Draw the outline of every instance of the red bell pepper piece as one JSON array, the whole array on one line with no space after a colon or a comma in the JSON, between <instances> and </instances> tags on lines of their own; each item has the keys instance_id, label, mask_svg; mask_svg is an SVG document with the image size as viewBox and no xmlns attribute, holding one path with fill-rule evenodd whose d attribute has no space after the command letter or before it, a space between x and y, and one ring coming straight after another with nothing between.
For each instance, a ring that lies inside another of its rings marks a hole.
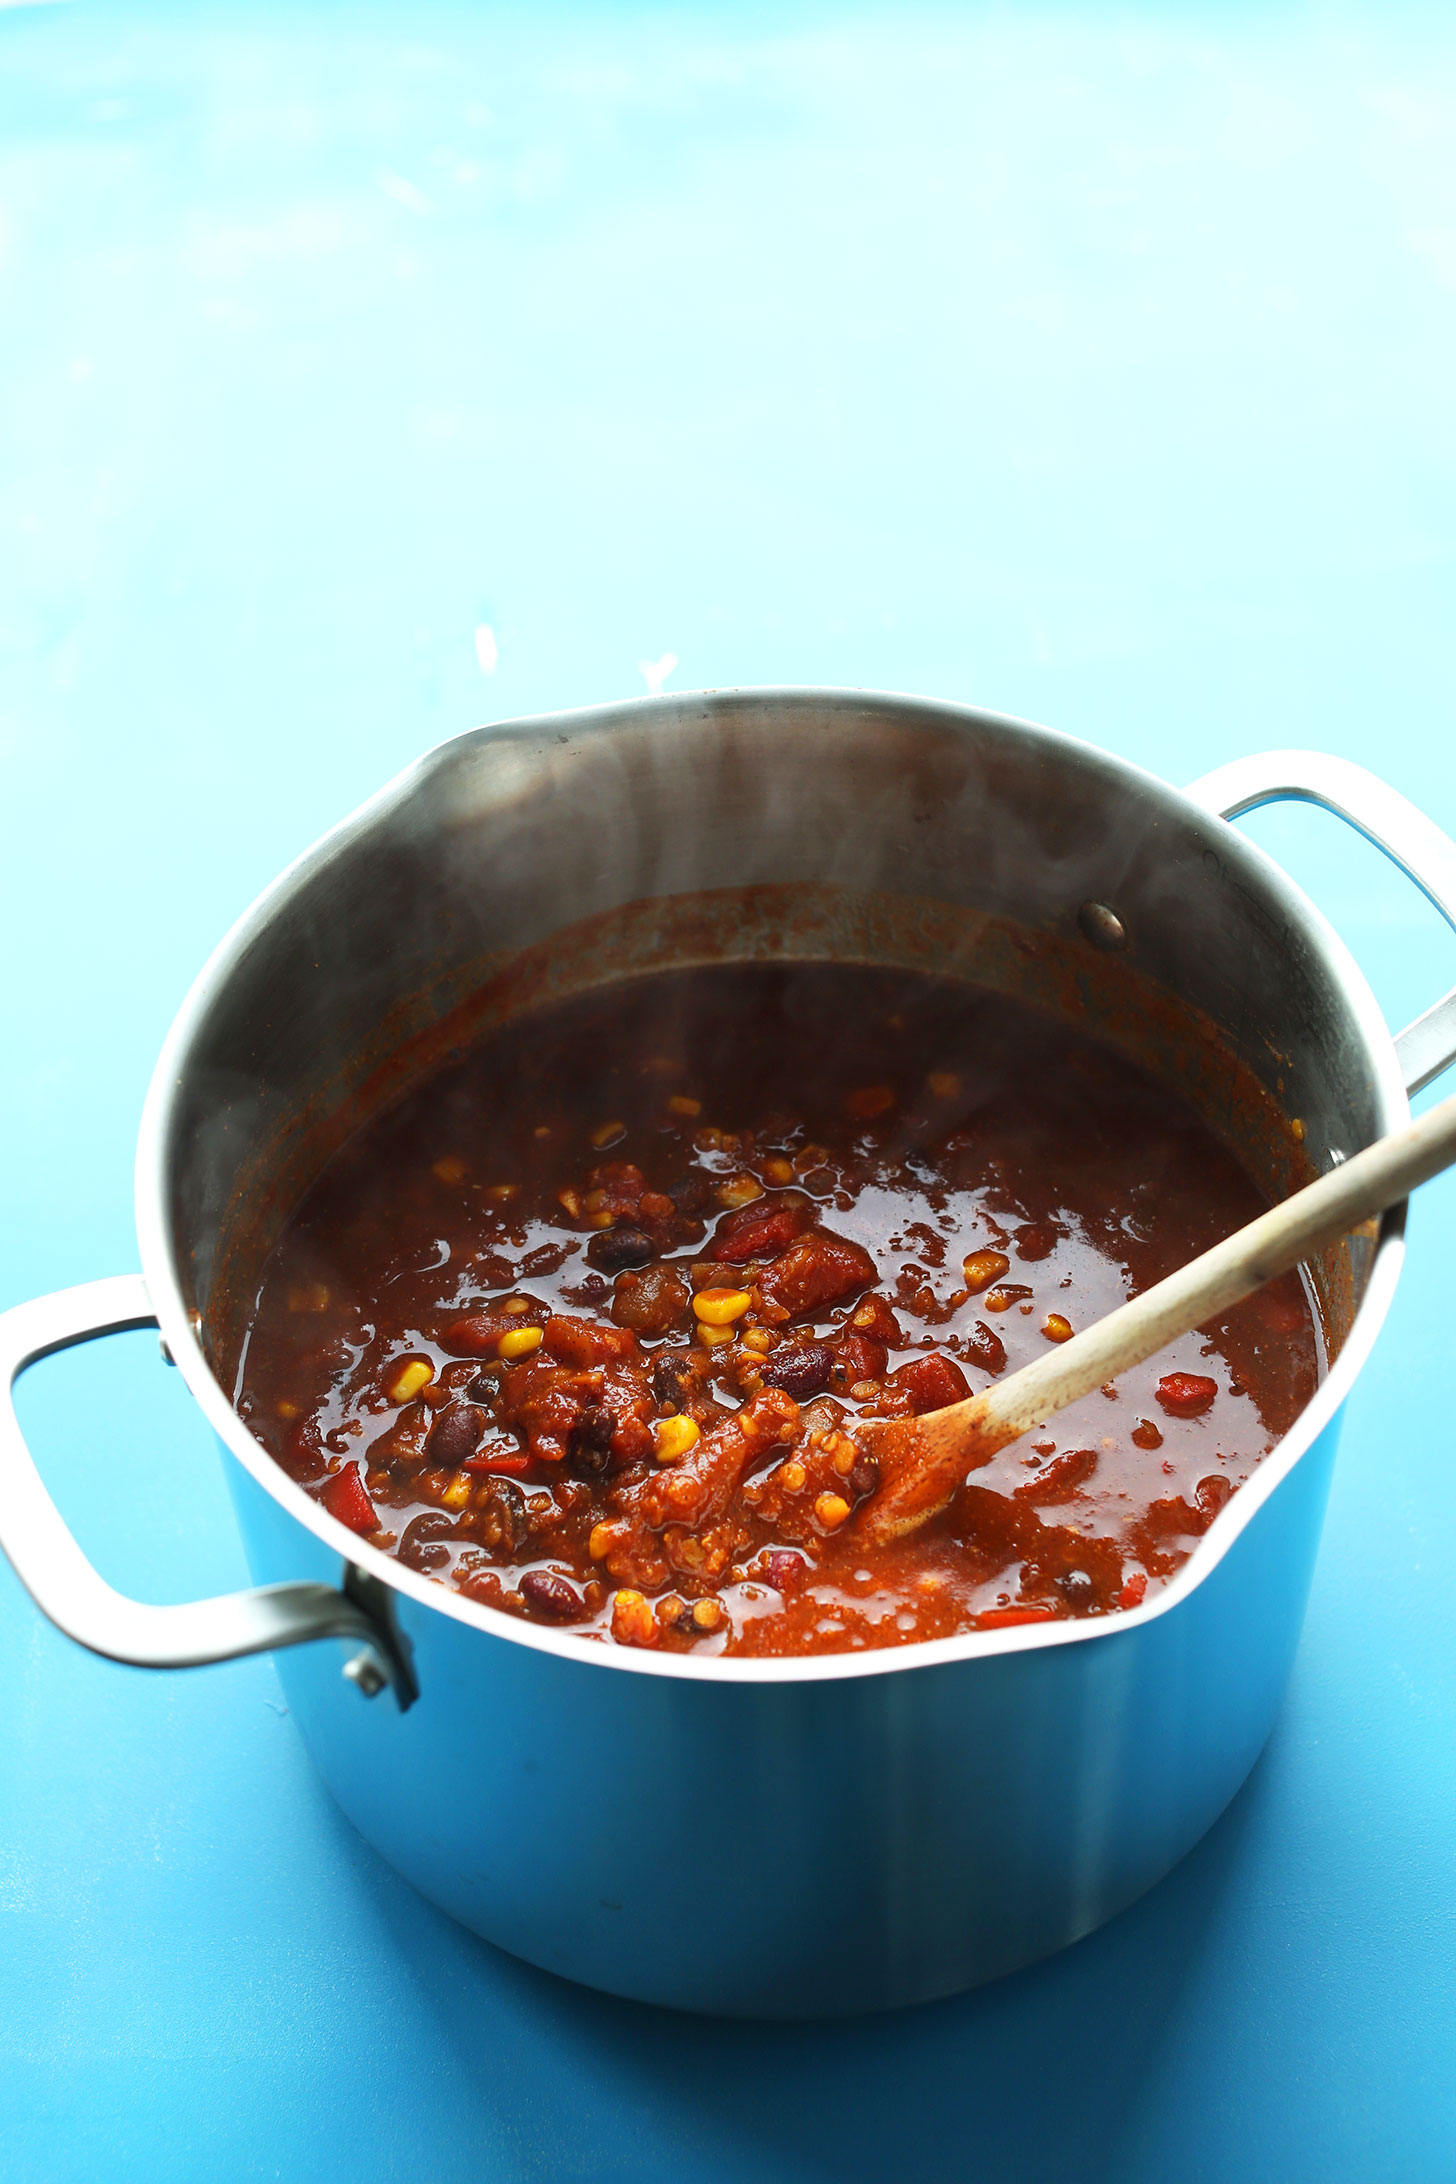
<instances>
[{"instance_id":1,"label":"red bell pepper piece","mask_svg":"<svg viewBox=\"0 0 1456 2184\"><path fill-rule=\"evenodd\" d=\"M330 1476L319 1497L329 1514L355 1532L368 1533L377 1529L379 1521L374 1506L364 1485L357 1464L352 1464Z\"/></svg>"}]
</instances>

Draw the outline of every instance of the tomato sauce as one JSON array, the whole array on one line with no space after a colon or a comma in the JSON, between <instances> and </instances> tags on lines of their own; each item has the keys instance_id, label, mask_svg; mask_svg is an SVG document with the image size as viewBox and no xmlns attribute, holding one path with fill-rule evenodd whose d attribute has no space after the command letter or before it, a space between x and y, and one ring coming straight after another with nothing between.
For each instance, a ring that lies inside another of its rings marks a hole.
<instances>
[{"instance_id":1,"label":"tomato sauce","mask_svg":"<svg viewBox=\"0 0 1456 2184\"><path fill-rule=\"evenodd\" d=\"M1121 1056L998 995L901 971L823 964L722 966L649 975L529 1014L488 1033L354 1135L294 1213L265 1266L234 1390L240 1416L289 1474L371 1544L473 1599L592 1640L681 1652L792 1655L911 1643L981 1628L1130 1609L1168 1582L1226 1501L1300 1413L1324 1368L1319 1323L1301 1279L1291 1274L1002 1452L915 1536L871 1547L856 1522L880 1482L854 1421L938 1409L1041 1354L1261 1212L1267 1201L1193 1110Z\"/></svg>"}]
</instances>

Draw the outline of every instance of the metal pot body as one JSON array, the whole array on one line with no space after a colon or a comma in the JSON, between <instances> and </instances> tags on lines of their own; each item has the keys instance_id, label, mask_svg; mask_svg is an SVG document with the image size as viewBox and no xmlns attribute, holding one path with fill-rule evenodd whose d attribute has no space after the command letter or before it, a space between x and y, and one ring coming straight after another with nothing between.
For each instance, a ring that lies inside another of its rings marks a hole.
<instances>
[{"instance_id":1,"label":"metal pot body","mask_svg":"<svg viewBox=\"0 0 1456 2184\"><path fill-rule=\"evenodd\" d=\"M1325 1283L1340 1350L1310 1409L1224 1510L1169 1588L1132 1614L798 1662L669 1659L577 1640L470 1604L345 1534L254 1442L227 1399L261 1257L320 1162L438 1035L617 973L726 955L849 955L955 972L1067 1014L1176 1079L1276 1191L1347 1155L1405 1119L1405 1081L1425 1081L1456 1047L1450 998L1393 1045L1357 967L1312 904L1216 815L1285 793L1329 803L1400 858L1449 914L1456 910L1456 851L1407 805L1360 770L1291 753L1182 793L1069 737L965 708L852 692L775 690L664 698L488 728L430 753L275 882L220 947L183 1007L158 1064L138 1150L137 1216L145 1273L40 1301L0 1320L0 1365L152 1316L220 1440L258 1593L171 1610L122 1602L79 1561L8 1423L0 1417L0 1539L42 1607L83 1642L124 1659L175 1666L273 1645L294 1716L325 1781L362 1834L430 1899L500 1946L569 1977L644 2000L701 2010L787 2017L928 2000L1015 1968L1085 1933L1144 1891L1196 1841L1238 1789L1268 1733L1298 1640L1343 1402L1386 1310L1400 1264L1400 1220L1353 1244Z\"/></svg>"},{"instance_id":2,"label":"metal pot body","mask_svg":"<svg viewBox=\"0 0 1456 2184\"><path fill-rule=\"evenodd\" d=\"M402 1601L421 1697L409 1710L359 1703L330 1647L300 1647L278 1657L285 1694L316 1767L360 1833L433 1902L489 1940L555 1973L643 2001L722 2014L795 2017L869 2011L945 1996L1031 1962L1086 1934L1142 1894L1200 1838L1240 1787L1270 1731L1295 1651L1322 1520L1339 1421L1335 1419L1179 1611L1081 1643L916 1664L912 1652L878 1674L748 1682L602 1673L593 1648L547 1653ZM231 1460L227 1467L251 1568L260 1580L334 1576L338 1562Z\"/></svg>"}]
</instances>

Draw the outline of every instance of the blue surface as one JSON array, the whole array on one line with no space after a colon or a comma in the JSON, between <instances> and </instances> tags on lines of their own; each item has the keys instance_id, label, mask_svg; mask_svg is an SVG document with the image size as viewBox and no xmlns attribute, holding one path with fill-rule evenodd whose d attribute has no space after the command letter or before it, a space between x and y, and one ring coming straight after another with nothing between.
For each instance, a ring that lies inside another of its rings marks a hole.
<instances>
[{"instance_id":1,"label":"blue surface","mask_svg":"<svg viewBox=\"0 0 1456 2184\"><path fill-rule=\"evenodd\" d=\"M1294 741L1362 757L1455 831L1456 23L1448 9L1159 6L1116 8L554 8L0 9L0 719L5 821L0 1301L131 1266L130 1151L150 1061L191 975L222 928L282 863L422 747L482 719L642 690L641 663L679 655L670 687L790 679L912 688L1046 719L1183 780L1237 752ZM89 1659L49 1630L0 1567L0 2159L8 2184L113 2178L680 2179L1451 2179L1456 2159L1456 1589L1451 1548L1451 1183L1422 1195L1397 1308L1352 1404L1305 1641L1281 1725L1245 1793L1199 1851L1140 1907L1057 1961L951 2005L830 2030L732 2027L609 2003L499 1957L430 1911L359 1843L313 1782L267 1662L157 1678ZM243 1580L212 1446L150 1338L130 1337L37 1369L23 1406L53 1490L106 1575L158 1600ZM1456 944L1414 892L1331 821L1300 811L1250 821L1334 916L1397 1022L1456 978Z\"/></svg>"}]
</instances>

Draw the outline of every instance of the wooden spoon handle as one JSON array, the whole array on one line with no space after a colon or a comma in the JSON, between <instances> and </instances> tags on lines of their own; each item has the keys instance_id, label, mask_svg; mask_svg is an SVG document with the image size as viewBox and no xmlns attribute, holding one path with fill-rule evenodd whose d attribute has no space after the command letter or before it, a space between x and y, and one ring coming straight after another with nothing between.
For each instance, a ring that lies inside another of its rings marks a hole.
<instances>
[{"instance_id":1,"label":"wooden spoon handle","mask_svg":"<svg viewBox=\"0 0 1456 2184\"><path fill-rule=\"evenodd\" d=\"M969 1471L1073 1401L1210 1319L1385 1209L1456 1160L1456 1096L1452 1096L1400 1131L1392 1133L1288 1198L1176 1272L1005 1380L968 1399L920 1418L856 1422L853 1435L881 1464L882 1484L856 1517L856 1530L875 1544L913 1530L943 1506Z\"/></svg>"}]
</instances>

